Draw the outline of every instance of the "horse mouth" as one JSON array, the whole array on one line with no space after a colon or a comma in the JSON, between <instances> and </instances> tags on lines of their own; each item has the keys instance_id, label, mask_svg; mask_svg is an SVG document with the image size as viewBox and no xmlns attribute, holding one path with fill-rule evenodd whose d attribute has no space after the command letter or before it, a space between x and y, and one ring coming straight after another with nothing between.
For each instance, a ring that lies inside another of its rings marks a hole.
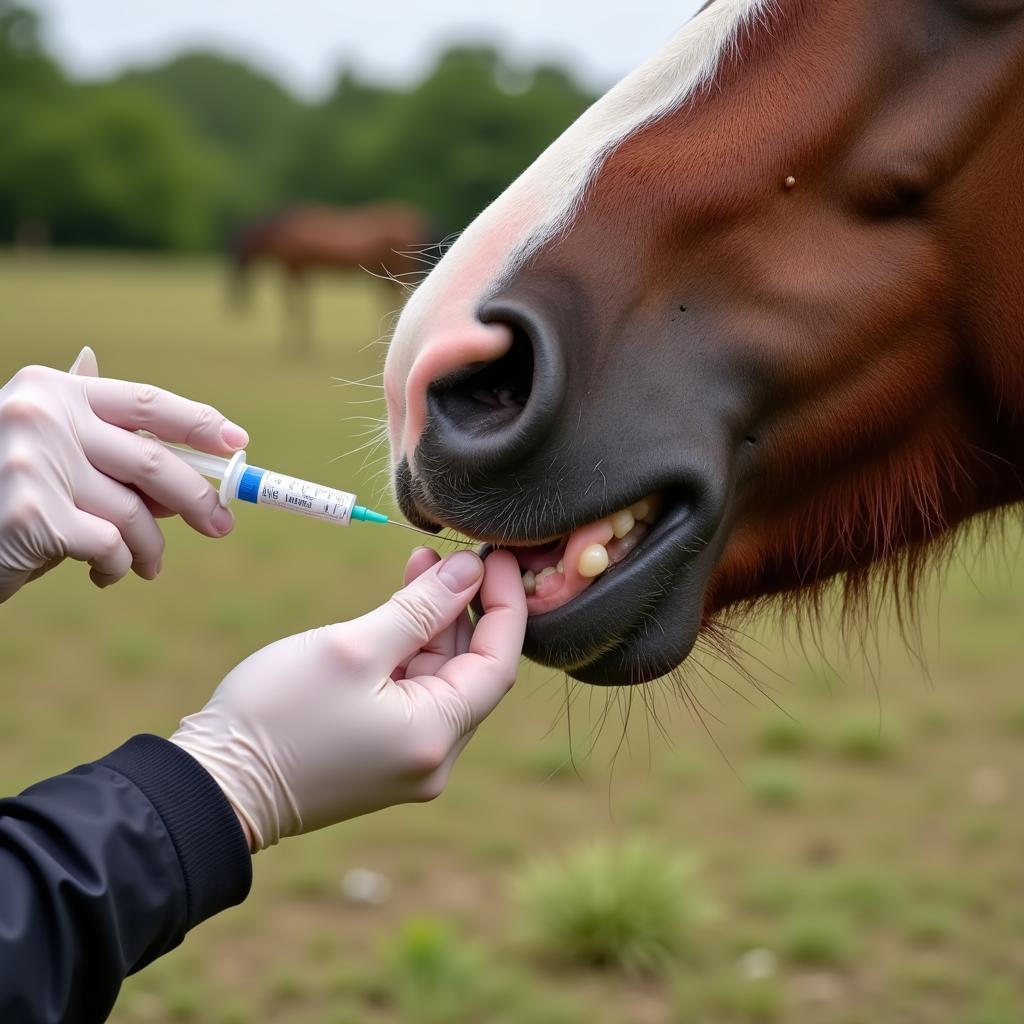
<instances>
[{"instance_id":1,"label":"horse mouth","mask_svg":"<svg viewBox=\"0 0 1024 1024\"><path fill-rule=\"evenodd\" d=\"M544 502L548 519L533 531L509 537L500 535L498 527L508 516L501 504L474 492L469 499L445 487L445 478L413 477L405 461L396 468L396 492L405 516L415 525L435 531L450 527L481 542L482 557L499 548L511 552L518 562L528 611L524 652L529 659L595 685L631 685L657 678L675 669L689 655L703 621L704 587L717 547L710 543L718 517L701 512L700 492L684 477L615 497L616 512L590 518L604 509L572 511Z\"/></svg>"},{"instance_id":2,"label":"horse mouth","mask_svg":"<svg viewBox=\"0 0 1024 1024\"><path fill-rule=\"evenodd\" d=\"M684 491L654 491L610 516L575 527L563 535L540 543L484 545L482 555L498 547L511 551L519 563L527 598L528 619L524 652L531 660L565 672L581 681L597 685L630 685L656 678L674 669L690 652L700 620L699 610L674 625L675 611L666 605L681 568L694 557L693 507Z\"/></svg>"},{"instance_id":3,"label":"horse mouth","mask_svg":"<svg viewBox=\"0 0 1024 1024\"><path fill-rule=\"evenodd\" d=\"M614 579L617 572L639 549L660 520L665 498L661 492L654 492L608 516L576 528L560 537L534 544L501 546L515 556L520 567L529 617L536 617L561 609L605 578Z\"/></svg>"}]
</instances>

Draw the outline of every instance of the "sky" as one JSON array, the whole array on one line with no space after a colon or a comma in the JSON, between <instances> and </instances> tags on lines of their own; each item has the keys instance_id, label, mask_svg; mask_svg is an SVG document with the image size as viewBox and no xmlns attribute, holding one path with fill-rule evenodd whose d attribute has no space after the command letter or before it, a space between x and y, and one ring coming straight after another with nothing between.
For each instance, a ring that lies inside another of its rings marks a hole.
<instances>
[{"instance_id":1,"label":"sky","mask_svg":"<svg viewBox=\"0 0 1024 1024\"><path fill-rule=\"evenodd\" d=\"M348 63L369 78L390 82L413 82L426 71L439 49L452 40L495 40L517 59L553 58L571 66L583 82L596 89L606 88L658 49L699 6L702 0L633 0L629 4L607 0L520 0L487 6L476 0L364 0L360 3L339 0L21 0L46 16L48 46L74 75L85 78L105 76L124 67L151 64L183 49L204 46L246 58L272 73L301 96L316 98L329 90L340 63Z\"/></svg>"}]
</instances>

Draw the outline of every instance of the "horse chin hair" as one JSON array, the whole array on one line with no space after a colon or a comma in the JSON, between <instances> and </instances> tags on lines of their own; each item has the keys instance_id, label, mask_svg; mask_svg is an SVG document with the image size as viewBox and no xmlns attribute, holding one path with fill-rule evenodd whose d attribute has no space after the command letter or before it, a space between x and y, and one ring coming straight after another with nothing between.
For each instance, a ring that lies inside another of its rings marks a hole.
<instances>
[{"instance_id":1,"label":"horse chin hair","mask_svg":"<svg viewBox=\"0 0 1024 1024\"><path fill-rule=\"evenodd\" d=\"M922 601L933 583L941 582L968 535L975 537L978 555L993 542L992 550L1004 549L1007 518L1024 517L1009 500L962 519L947 509L945 499L975 489L978 476L993 472L980 453L948 439L930 447L895 454L872 479L861 475L851 487L831 488L794 517L767 557L767 561L797 563L795 553L818 541L799 565L802 579L796 584L715 603L716 579L709 589L709 612L702 623L697 649L710 650L736 664L741 654L745 629L754 617L767 618L781 631L793 634L802 651L810 644L823 658L836 637L844 652L858 655L878 673L881 655L876 623L886 620L895 624L897 633L918 665L927 672L921 621Z\"/></svg>"}]
</instances>

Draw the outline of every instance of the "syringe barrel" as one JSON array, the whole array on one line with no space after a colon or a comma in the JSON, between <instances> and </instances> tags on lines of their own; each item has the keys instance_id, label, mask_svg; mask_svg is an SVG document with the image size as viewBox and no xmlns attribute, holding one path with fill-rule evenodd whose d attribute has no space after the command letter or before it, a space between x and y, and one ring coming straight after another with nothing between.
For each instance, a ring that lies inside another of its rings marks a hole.
<instances>
[{"instance_id":1,"label":"syringe barrel","mask_svg":"<svg viewBox=\"0 0 1024 1024\"><path fill-rule=\"evenodd\" d=\"M246 453L240 450L229 460L165 442L160 443L203 475L221 481L218 500L225 507L235 498L252 503L278 507L310 517L348 526L354 516L359 521L387 522L387 517L356 505L355 494L246 464Z\"/></svg>"},{"instance_id":2,"label":"syringe barrel","mask_svg":"<svg viewBox=\"0 0 1024 1024\"><path fill-rule=\"evenodd\" d=\"M234 497L251 503L282 508L313 518L325 520L344 526L349 525L357 495L254 466L245 465L239 477Z\"/></svg>"},{"instance_id":3,"label":"syringe barrel","mask_svg":"<svg viewBox=\"0 0 1024 1024\"><path fill-rule=\"evenodd\" d=\"M229 463L228 459L212 455L166 442L159 442L166 448L197 471L202 475L219 481L223 479Z\"/></svg>"}]
</instances>

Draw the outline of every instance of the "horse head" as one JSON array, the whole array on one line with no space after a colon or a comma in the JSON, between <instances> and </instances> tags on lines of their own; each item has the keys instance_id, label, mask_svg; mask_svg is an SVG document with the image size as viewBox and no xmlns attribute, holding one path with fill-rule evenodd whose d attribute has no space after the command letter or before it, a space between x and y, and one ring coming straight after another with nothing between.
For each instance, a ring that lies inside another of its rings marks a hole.
<instances>
[{"instance_id":1,"label":"horse head","mask_svg":"<svg viewBox=\"0 0 1024 1024\"><path fill-rule=\"evenodd\" d=\"M597 102L470 226L415 293L401 316L385 369L393 463L400 506L420 526L447 526L516 551L529 595L528 656L592 683L636 683L678 666L722 611L775 597L815 599L833 578L855 599L878 577L905 600L928 554L968 519L1024 499L1024 13L1024 0L712 0L656 55Z\"/></svg>"}]
</instances>

